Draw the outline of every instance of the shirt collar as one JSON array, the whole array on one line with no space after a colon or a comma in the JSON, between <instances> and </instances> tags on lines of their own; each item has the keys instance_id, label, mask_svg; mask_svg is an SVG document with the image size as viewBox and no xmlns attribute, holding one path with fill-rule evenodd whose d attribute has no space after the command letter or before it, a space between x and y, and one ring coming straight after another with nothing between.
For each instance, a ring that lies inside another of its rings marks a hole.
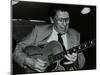
<instances>
[{"instance_id":1,"label":"shirt collar","mask_svg":"<svg viewBox=\"0 0 100 75\"><path fill-rule=\"evenodd\" d=\"M53 26L53 32L57 34L59 33L54 29L54 28Z\"/></svg>"},{"instance_id":2,"label":"shirt collar","mask_svg":"<svg viewBox=\"0 0 100 75\"><path fill-rule=\"evenodd\" d=\"M57 36L58 33L53 26L53 34L54 32ZM60 37L63 37L67 34L64 34Z\"/></svg>"}]
</instances>

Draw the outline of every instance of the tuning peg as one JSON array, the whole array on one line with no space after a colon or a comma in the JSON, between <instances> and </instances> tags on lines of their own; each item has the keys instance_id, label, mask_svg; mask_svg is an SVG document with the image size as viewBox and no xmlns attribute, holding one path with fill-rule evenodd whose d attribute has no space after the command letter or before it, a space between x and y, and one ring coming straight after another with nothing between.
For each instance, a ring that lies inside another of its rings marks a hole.
<instances>
[{"instance_id":1,"label":"tuning peg","mask_svg":"<svg viewBox=\"0 0 100 75\"><path fill-rule=\"evenodd\" d=\"M89 42L92 44L93 44L93 41Z\"/></svg>"},{"instance_id":2,"label":"tuning peg","mask_svg":"<svg viewBox=\"0 0 100 75\"><path fill-rule=\"evenodd\" d=\"M85 47L88 45L84 44L84 48Z\"/></svg>"},{"instance_id":3,"label":"tuning peg","mask_svg":"<svg viewBox=\"0 0 100 75\"><path fill-rule=\"evenodd\" d=\"M81 46L79 46L78 49L81 49Z\"/></svg>"}]
</instances>

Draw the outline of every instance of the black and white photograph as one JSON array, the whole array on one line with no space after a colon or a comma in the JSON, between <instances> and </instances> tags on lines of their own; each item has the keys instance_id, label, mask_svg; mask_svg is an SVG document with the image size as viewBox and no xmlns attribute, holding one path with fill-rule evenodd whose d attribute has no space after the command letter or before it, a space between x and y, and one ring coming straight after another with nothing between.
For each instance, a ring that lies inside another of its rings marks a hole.
<instances>
[{"instance_id":1,"label":"black and white photograph","mask_svg":"<svg viewBox=\"0 0 100 75\"><path fill-rule=\"evenodd\" d=\"M20 74L48 73L53 72L64 72L71 71L69 72L75 71L92 70L96 70L96 6L94 5L85 5L75 4L59 3L39 2L34 1L34 2L16 0L12 0L11 3L11 35L12 41L11 60L11 70L13 75Z\"/></svg>"}]
</instances>

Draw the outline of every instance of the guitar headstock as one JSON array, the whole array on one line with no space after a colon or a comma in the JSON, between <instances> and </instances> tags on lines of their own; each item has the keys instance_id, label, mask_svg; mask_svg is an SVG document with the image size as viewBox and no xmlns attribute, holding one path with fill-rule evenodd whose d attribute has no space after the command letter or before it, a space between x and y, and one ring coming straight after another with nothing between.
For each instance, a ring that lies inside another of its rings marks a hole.
<instances>
[{"instance_id":1,"label":"guitar headstock","mask_svg":"<svg viewBox=\"0 0 100 75\"><path fill-rule=\"evenodd\" d=\"M96 39L92 39L94 40L90 40L84 43L79 45L72 48L70 48L72 49L68 51L73 52L80 52L90 47L95 45L96 43Z\"/></svg>"}]
</instances>

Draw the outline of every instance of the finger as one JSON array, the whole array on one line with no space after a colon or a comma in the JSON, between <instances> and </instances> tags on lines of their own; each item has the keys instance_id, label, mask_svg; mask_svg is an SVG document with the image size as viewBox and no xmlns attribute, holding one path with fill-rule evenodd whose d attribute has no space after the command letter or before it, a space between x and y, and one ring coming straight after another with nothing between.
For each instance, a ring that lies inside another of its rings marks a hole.
<instances>
[{"instance_id":1,"label":"finger","mask_svg":"<svg viewBox=\"0 0 100 75\"><path fill-rule=\"evenodd\" d=\"M45 67L47 63L48 62L38 59L36 60L38 61L37 64L43 67Z\"/></svg>"},{"instance_id":2,"label":"finger","mask_svg":"<svg viewBox=\"0 0 100 75\"><path fill-rule=\"evenodd\" d=\"M72 53L73 56L77 57L77 53Z\"/></svg>"},{"instance_id":3,"label":"finger","mask_svg":"<svg viewBox=\"0 0 100 75\"><path fill-rule=\"evenodd\" d=\"M67 55L65 55L65 58L69 60L72 60L72 58Z\"/></svg>"},{"instance_id":4,"label":"finger","mask_svg":"<svg viewBox=\"0 0 100 75\"><path fill-rule=\"evenodd\" d=\"M66 55L72 59L76 58L77 57L77 53L74 53Z\"/></svg>"},{"instance_id":5,"label":"finger","mask_svg":"<svg viewBox=\"0 0 100 75\"><path fill-rule=\"evenodd\" d=\"M47 62L40 59L36 59L40 62L43 63L47 63Z\"/></svg>"},{"instance_id":6,"label":"finger","mask_svg":"<svg viewBox=\"0 0 100 75\"><path fill-rule=\"evenodd\" d=\"M77 58L77 53L72 53L72 54L74 57L74 62Z\"/></svg>"},{"instance_id":7,"label":"finger","mask_svg":"<svg viewBox=\"0 0 100 75\"><path fill-rule=\"evenodd\" d=\"M64 56L66 57L65 58L69 59L67 60L72 60L73 58L73 56L69 54Z\"/></svg>"},{"instance_id":8,"label":"finger","mask_svg":"<svg viewBox=\"0 0 100 75\"><path fill-rule=\"evenodd\" d=\"M74 57L74 54L71 61L75 62L77 58L76 53Z\"/></svg>"},{"instance_id":9,"label":"finger","mask_svg":"<svg viewBox=\"0 0 100 75\"><path fill-rule=\"evenodd\" d=\"M38 65L42 67L46 67L46 64L39 62L37 62L37 66Z\"/></svg>"},{"instance_id":10,"label":"finger","mask_svg":"<svg viewBox=\"0 0 100 75\"><path fill-rule=\"evenodd\" d=\"M34 69L39 72L43 72L43 71L39 69Z\"/></svg>"},{"instance_id":11,"label":"finger","mask_svg":"<svg viewBox=\"0 0 100 75\"><path fill-rule=\"evenodd\" d=\"M43 67L37 64L35 67L37 69L41 70L45 70L46 68L47 67Z\"/></svg>"},{"instance_id":12,"label":"finger","mask_svg":"<svg viewBox=\"0 0 100 75\"><path fill-rule=\"evenodd\" d=\"M46 68L47 67L42 67L38 65L37 65L35 69L36 70L40 72L44 72Z\"/></svg>"},{"instance_id":13,"label":"finger","mask_svg":"<svg viewBox=\"0 0 100 75\"><path fill-rule=\"evenodd\" d=\"M72 64L74 62L70 61L68 62L64 62L64 65Z\"/></svg>"},{"instance_id":14,"label":"finger","mask_svg":"<svg viewBox=\"0 0 100 75\"><path fill-rule=\"evenodd\" d=\"M67 54L68 57L72 58L75 57L71 54Z\"/></svg>"},{"instance_id":15,"label":"finger","mask_svg":"<svg viewBox=\"0 0 100 75\"><path fill-rule=\"evenodd\" d=\"M72 57L65 55L65 58L69 60L69 61L73 61L73 62L78 58L76 57Z\"/></svg>"}]
</instances>

